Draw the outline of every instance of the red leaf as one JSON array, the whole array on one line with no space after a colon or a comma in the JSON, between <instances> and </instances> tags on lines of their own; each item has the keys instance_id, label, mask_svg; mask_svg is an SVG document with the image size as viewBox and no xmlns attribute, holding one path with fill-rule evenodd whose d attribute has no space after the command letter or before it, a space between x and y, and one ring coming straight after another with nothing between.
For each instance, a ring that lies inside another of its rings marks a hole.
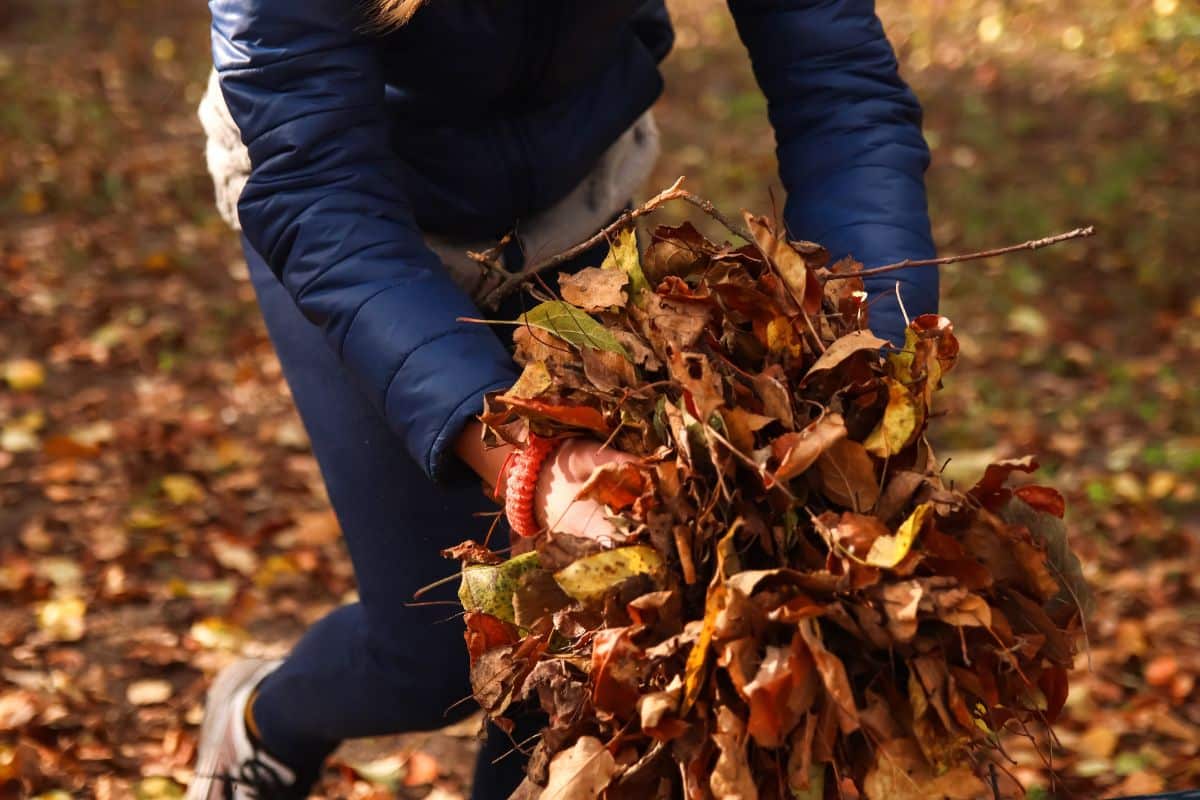
<instances>
[{"instance_id":1,"label":"red leaf","mask_svg":"<svg viewBox=\"0 0 1200 800\"><path fill-rule=\"evenodd\" d=\"M598 631L593 638L591 670L593 681L593 703L598 710L605 711L625 720L635 714L639 693L638 685L640 670L639 657L641 651L630 641L630 628L611 628Z\"/></svg>"},{"instance_id":2,"label":"red leaf","mask_svg":"<svg viewBox=\"0 0 1200 800\"><path fill-rule=\"evenodd\" d=\"M984 475L968 494L990 510L995 511L1002 507L1012 495L1012 491L1003 487L1005 483L1014 471L1029 473L1036 471L1039 466L1037 459L1030 454L1018 459L1009 459L990 464L986 469Z\"/></svg>"},{"instance_id":3,"label":"red leaf","mask_svg":"<svg viewBox=\"0 0 1200 800\"><path fill-rule=\"evenodd\" d=\"M511 409L520 409L533 416L568 426L586 429L598 433L607 435L611 430L600 410L587 406L554 404L534 399L524 399L506 394L495 397L495 400L503 403Z\"/></svg>"},{"instance_id":4,"label":"red leaf","mask_svg":"<svg viewBox=\"0 0 1200 800\"><path fill-rule=\"evenodd\" d=\"M1038 679L1038 684L1047 700L1046 718L1052 724L1056 721L1064 705L1068 695L1069 685L1068 673L1063 667L1051 666L1042 672Z\"/></svg>"},{"instance_id":5,"label":"red leaf","mask_svg":"<svg viewBox=\"0 0 1200 800\"><path fill-rule=\"evenodd\" d=\"M829 413L799 432L783 434L771 444L772 454L780 461L774 476L779 482L785 482L805 471L815 463L819 457L847 435L846 426L840 414Z\"/></svg>"},{"instance_id":6,"label":"red leaf","mask_svg":"<svg viewBox=\"0 0 1200 800\"><path fill-rule=\"evenodd\" d=\"M1065 500L1059 491L1049 487L1036 485L1021 486L1014 490L1014 494L1036 510L1050 514L1061 519L1065 514Z\"/></svg>"},{"instance_id":7,"label":"red leaf","mask_svg":"<svg viewBox=\"0 0 1200 800\"><path fill-rule=\"evenodd\" d=\"M592 500L607 506L616 511L621 511L631 507L636 500L640 498L645 490L646 478L636 464L626 462L603 465L594 472L577 495L578 500Z\"/></svg>"},{"instance_id":8,"label":"red leaf","mask_svg":"<svg viewBox=\"0 0 1200 800\"><path fill-rule=\"evenodd\" d=\"M464 636L472 665L485 652L500 646L515 644L520 638L515 626L492 615L481 612L467 611L464 616L465 628Z\"/></svg>"}]
</instances>

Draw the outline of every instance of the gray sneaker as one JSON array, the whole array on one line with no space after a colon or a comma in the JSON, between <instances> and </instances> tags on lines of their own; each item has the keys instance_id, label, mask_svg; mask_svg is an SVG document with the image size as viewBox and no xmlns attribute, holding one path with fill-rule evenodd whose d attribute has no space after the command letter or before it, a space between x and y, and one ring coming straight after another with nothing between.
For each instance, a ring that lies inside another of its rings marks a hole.
<instances>
[{"instance_id":1,"label":"gray sneaker","mask_svg":"<svg viewBox=\"0 0 1200 800\"><path fill-rule=\"evenodd\" d=\"M308 789L299 785L295 773L265 752L257 748L249 737L244 720L245 708L251 693L261 680L278 666L280 662L255 659L245 659L230 665L218 674L207 695L205 716L200 735L195 773L186 796L186 800L304 800Z\"/></svg>"}]
</instances>

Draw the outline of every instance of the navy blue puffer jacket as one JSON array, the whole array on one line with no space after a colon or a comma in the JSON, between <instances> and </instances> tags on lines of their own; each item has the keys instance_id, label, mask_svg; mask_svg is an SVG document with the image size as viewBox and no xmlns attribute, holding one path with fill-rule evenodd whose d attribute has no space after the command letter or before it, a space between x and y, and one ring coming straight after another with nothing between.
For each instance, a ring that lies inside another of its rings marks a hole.
<instances>
[{"instance_id":1,"label":"navy blue puffer jacket","mask_svg":"<svg viewBox=\"0 0 1200 800\"><path fill-rule=\"evenodd\" d=\"M371 29L363 13L364 0L211 0L214 57L223 94L249 151L253 170L238 205L243 231L357 379L429 474L437 477L458 431L480 409L483 393L511 384L516 371L499 339L484 326L455 322L479 314L423 242L421 231L466 237L501 236L518 221L557 202L587 174L605 149L653 103L663 88L657 65L671 48L673 33L662 0L431 0L403 27L386 33ZM895 58L869 0L729 0L729 5L768 103L787 200L784 216L793 237L821 241L838 256L851 253L868 265L933 255L922 180L929 154L920 133L920 107L898 75ZM903 323L891 292L898 279L911 316L936 309L936 271L905 270L869 283L875 332L898 340Z\"/></svg>"}]
</instances>

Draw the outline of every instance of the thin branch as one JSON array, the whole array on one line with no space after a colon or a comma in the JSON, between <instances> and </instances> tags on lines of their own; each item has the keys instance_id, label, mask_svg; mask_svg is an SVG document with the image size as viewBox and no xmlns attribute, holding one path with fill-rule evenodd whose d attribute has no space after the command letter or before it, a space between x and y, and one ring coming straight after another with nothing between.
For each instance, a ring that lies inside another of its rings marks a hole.
<instances>
[{"instance_id":1,"label":"thin branch","mask_svg":"<svg viewBox=\"0 0 1200 800\"><path fill-rule=\"evenodd\" d=\"M549 270L566 262L608 239L612 234L639 217L649 214L665 203L678 198L687 192L681 188L683 177L679 177L674 184L648 200L640 206L623 213L613 222L590 237L545 261L535 266L528 267L517 273L511 273L485 297L485 304L499 303L505 296L540 272Z\"/></svg>"},{"instance_id":2,"label":"thin branch","mask_svg":"<svg viewBox=\"0 0 1200 800\"><path fill-rule=\"evenodd\" d=\"M752 235L746 228L732 221L719 211L712 202L684 190L679 198L699 209L718 222L733 234L747 242L754 243Z\"/></svg>"},{"instance_id":3,"label":"thin branch","mask_svg":"<svg viewBox=\"0 0 1200 800\"><path fill-rule=\"evenodd\" d=\"M613 234L639 218L650 214L672 200L682 200L705 212L735 235L749 242L753 241L749 232L729 219L716 209L712 202L697 196L681 188L684 179L681 175L673 184L639 206L624 212L614 221L590 237L545 261L528 267L517 273L510 273L484 297L484 305L495 306L513 291L540 273L550 270L567 262L602 242L610 240ZM490 250L483 254L471 254L472 258L488 264Z\"/></svg>"},{"instance_id":4,"label":"thin branch","mask_svg":"<svg viewBox=\"0 0 1200 800\"><path fill-rule=\"evenodd\" d=\"M882 274L910 267L942 265L997 256L1022 250L1035 250L1073 239L1091 237L1095 232L1094 226L1088 226L1063 233L1004 247L964 254L921 260L906 259L902 261L878 267L853 272L837 273L825 277L824 282Z\"/></svg>"},{"instance_id":5,"label":"thin branch","mask_svg":"<svg viewBox=\"0 0 1200 800\"><path fill-rule=\"evenodd\" d=\"M503 265L503 254L505 249L512 241L515 235L515 229L505 234L493 247L481 252L469 251L465 252L469 259L500 275L505 276L511 274Z\"/></svg>"},{"instance_id":6,"label":"thin branch","mask_svg":"<svg viewBox=\"0 0 1200 800\"><path fill-rule=\"evenodd\" d=\"M500 283L490 290L483 300L483 305L494 307L514 291L540 274L562 265L601 243L610 240L613 234L641 217L649 215L673 200L681 200L704 212L737 237L751 243L755 241L749 231L720 212L713 203L682 188L684 178L680 177L671 185L635 208L626 211L595 234L541 263L528 266L518 272L509 272L500 264L502 249L511 239L511 233L494 247L482 253L468 253L469 257L502 277ZM873 276L911 267L941 265L992 257L1022 250L1035 250L1072 239L1089 237L1095 234L1093 225L1015 245L971 253L919 260L910 259L874 268L825 276L824 282L857 277Z\"/></svg>"}]
</instances>

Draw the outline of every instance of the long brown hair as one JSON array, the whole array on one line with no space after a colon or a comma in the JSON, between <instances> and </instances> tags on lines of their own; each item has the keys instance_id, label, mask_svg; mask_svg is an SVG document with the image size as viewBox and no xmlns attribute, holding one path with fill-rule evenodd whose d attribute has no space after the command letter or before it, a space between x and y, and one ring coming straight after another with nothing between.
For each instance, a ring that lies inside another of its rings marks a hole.
<instances>
[{"instance_id":1,"label":"long brown hair","mask_svg":"<svg viewBox=\"0 0 1200 800\"><path fill-rule=\"evenodd\" d=\"M373 0L375 21L379 27L389 29L404 25L426 0Z\"/></svg>"}]
</instances>

